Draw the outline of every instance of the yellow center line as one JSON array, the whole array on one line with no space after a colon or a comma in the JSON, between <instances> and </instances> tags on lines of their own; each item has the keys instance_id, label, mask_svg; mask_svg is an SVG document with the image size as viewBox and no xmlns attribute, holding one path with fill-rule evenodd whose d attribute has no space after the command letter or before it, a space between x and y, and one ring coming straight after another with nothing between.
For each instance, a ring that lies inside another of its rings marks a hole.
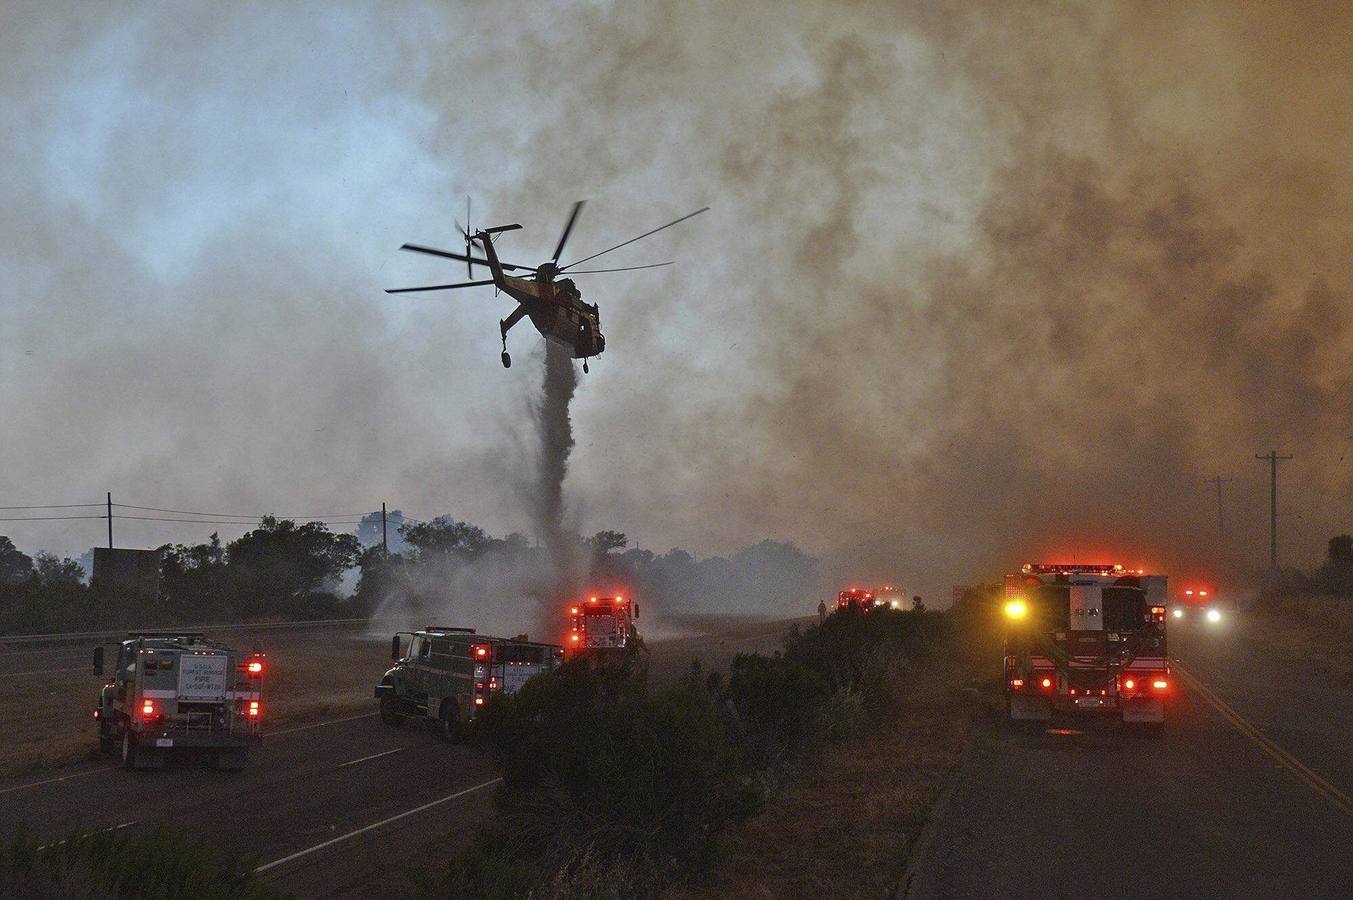
<instances>
[{"instance_id":1,"label":"yellow center line","mask_svg":"<svg viewBox=\"0 0 1353 900\"><path fill-rule=\"evenodd\" d=\"M1260 731L1196 677L1183 668L1176 660L1172 668L1206 701L1211 705L1239 731L1288 771L1331 802L1344 813L1353 815L1353 799L1303 763Z\"/></svg>"}]
</instances>

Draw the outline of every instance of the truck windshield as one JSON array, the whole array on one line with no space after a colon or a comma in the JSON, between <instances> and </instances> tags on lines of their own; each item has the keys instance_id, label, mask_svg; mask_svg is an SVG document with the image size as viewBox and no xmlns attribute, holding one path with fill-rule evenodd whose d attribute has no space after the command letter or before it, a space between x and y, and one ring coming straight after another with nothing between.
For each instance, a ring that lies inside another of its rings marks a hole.
<instances>
[{"instance_id":1,"label":"truck windshield","mask_svg":"<svg viewBox=\"0 0 1353 900\"><path fill-rule=\"evenodd\" d=\"M1053 585L1045 584L1033 589L1030 593L1031 615L1034 621L1040 623L1041 627L1051 630L1067 629L1069 625L1069 587L1062 585Z\"/></svg>"}]
</instances>

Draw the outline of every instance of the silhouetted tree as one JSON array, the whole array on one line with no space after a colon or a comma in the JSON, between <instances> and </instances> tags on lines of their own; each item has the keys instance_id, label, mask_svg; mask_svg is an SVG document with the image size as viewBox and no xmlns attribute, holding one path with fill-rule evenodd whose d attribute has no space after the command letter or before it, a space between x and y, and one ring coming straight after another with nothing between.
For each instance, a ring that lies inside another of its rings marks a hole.
<instances>
[{"instance_id":1,"label":"silhouetted tree","mask_svg":"<svg viewBox=\"0 0 1353 900\"><path fill-rule=\"evenodd\" d=\"M29 577L33 570L33 560L27 555L18 550L9 537L0 535L0 584L15 584Z\"/></svg>"}]
</instances>

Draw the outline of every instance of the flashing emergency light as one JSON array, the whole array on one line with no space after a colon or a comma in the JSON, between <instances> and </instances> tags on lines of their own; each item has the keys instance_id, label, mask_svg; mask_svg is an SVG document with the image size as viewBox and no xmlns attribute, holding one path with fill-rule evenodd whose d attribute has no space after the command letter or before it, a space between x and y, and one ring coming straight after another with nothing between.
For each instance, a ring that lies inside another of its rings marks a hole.
<instances>
[{"instance_id":1,"label":"flashing emergency light","mask_svg":"<svg viewBox=\"0 0 1353 900\"><path fill-rule=\"evenodd\" d=\"M1027 603L1021 598L1015 598L1008 601L1004 607L1004 612L1007 618L1013 620L1019 620L1025 618L1028 612Z\"/></svg>"},{"instance_id":2,"label":"flashing emergency light","mask_svg":"<svg viewBox=\"0 0 1353 900\"><path fill-rule=\"evenodd\" d=\"M1209 609L1206 614L1207 620L1214 623L1220 621L1221 615L1219 611L1215 609Z\"/></svg>"},{"instance_id":3,"label":"flashing emergency light","mask_svg":"<svg viewBox=\"0 0 1353 900\"><path fill-rule=\"evenodd\" d=\"M248 716L251 718L258 718L260 714L260 705L258 701L249 701Z\"/></svg>"},{"instance_id":4,"label":"flashing emergency light","mask_svg":"<svg viewBox=\"0 0 1353 900\"><path fill-rule=\"evenodd\" d=\"M263 670L263 665L261 661L257 660L251 660L247 665L247 670L250 674L257 675L261 674Z\"/></svg>"},{"instance_id":5,"label":"flashing emergency light","mask_svg":"<svg viewBox=\"0 0 1353 900\"><path fill-rule=\"evenodd\" d=\"M141 710L143 717L149 718L155 714L154 702L148 699L143 702Z\"/></svg>"}]
</instances>

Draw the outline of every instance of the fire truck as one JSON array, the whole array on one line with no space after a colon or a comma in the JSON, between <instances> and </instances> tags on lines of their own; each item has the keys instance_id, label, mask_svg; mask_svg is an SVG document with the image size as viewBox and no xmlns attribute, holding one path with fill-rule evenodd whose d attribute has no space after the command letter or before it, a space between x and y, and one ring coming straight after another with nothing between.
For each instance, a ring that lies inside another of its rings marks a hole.
<instances>
[{"instance_id":1,"label":"fire truck","mask_svg":"<svg viewBox=\"0 0 1353 900\"><path fill-rule=\"evenodd\" d=\"M569 608L569 629L565 646L569 659L586 658L599 663L622 660L641 647L635 623L639 615L638 603L617 595L609 597L592 596L585 601L571 604Z\"/></svg>"},{"instance_id":2,"label":"fire truck","mask_svg":"<svg viewBox=\"0 0 1353 900\"><path fill-rule=\"evenodd\" d=\"M552 670L564 660L562 646L530 642L525 635L510 639L478 635L473 628L428 626L419 631L395 633L391 642L391 657L395 662L374 689L383 722L396 727L411 717L431 717L444 738L454 741L475 721L493 695L514 694L534 675Z\"/></svg>"},{"instance_id":3,"label":"fire truck","mask_svg":"<svg viewBox=\"0 0 1353 900\"><path fill-rule=\"evenodd\" d=\"M94 714L97 719L101 749L111 753L119 747L123 764L129 768L162 768L171 754L207 756L216 768L239 771L245 767L249 748L261 744L261 690L266 661L265 655L257 651L247 655L207 639L203 633L170 632L132 632L119 645L110 678L100 692ZM95 675L104 676L104 646L94 650Z\"/></svg>"},{"instance_id":4,"label":"fire truck","mask_svg":"<svg viewBox=\"0 0 1353 900\"><path fill-rule=\"evenodd\" d=\"M1048 720L1055 711L1116 713L1125 722L1161 724L1173 686L1166 647L1167 577L1116 565L1026 564L1019 573L1005 576L1003 609L1007 622L1004 663L1008 717L1017 720Z\"/></svg>"},{"instance_id":5,"label":"fire truck","mask_svg":"<svg viewBox=\"0 0 1353 900\"><path fill-rule=\"evenodd\" d=\"M838 592L837 605L837 610L848 610L867 611L874 608L876 599L874 594L866 589L852 588Z\"/></svg>"}]
</instances>

